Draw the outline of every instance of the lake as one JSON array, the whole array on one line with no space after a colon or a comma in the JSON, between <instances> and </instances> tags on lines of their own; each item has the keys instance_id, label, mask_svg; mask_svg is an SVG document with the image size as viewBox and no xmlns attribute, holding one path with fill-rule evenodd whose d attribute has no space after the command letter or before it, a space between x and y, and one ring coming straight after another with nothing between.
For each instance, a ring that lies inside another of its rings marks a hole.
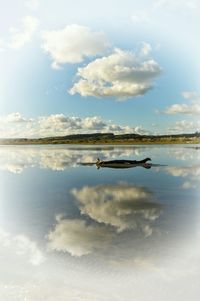
<instances>
[{"instance_id":1,"label":"lake","mask_svg":"<svg viewBox=\"0 0 200 301\"><path fill-rule=\"evenodd\" d=\"M80 301L129 300L199 300L200 290L200 184L200 147L196 145L187 145L89 146L66 145L30 146L0 146L0 166L1 188L0 211L0 289L1 301L50 300L76 300ZM98 168L91 164L99 158L103 160L122 159L140 160L147 157L151 157L152 167L147 169L140 166L126 169Z\"/></svg>"}]
</instances>

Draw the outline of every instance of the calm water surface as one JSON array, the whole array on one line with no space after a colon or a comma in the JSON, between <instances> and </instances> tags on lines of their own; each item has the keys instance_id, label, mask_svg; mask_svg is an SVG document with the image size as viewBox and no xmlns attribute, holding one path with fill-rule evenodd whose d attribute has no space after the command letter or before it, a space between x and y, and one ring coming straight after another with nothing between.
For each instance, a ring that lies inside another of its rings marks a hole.
<instances>
[{"instance_id":1,"label":"calm water surface","mask_svg":"<svg viewBox=\"0 0 200 301\"><path fill-rule=\"evenodd\" d=\"M199 300L200 290L200 210L199 190L200 174L200 147L196 145L160 146L61 146L0 146L0 165L1 187L0 212L0 293L2 301L41 300L75 300L80 301L123 300ZM97 169L95 165L82 164L95 162L98 157L103 160L118 159L133 159L140 160L149 156L152 160L153 166L149 169L138 167L126 169L113 169L103 168Z\"/></svg>"}]
</instances>

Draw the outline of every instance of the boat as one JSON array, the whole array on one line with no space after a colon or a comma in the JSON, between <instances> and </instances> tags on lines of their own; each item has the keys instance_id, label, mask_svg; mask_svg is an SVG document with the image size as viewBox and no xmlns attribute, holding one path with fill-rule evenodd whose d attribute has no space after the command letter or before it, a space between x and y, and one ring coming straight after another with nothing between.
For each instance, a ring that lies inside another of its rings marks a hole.
<instances>
[{"instance_id":1,"label":"boat","mask_svg":"<svg viewBox=\"0 0 200 301\"><path fill-rule=\"evenodd\" d=\"M151 168L151 164L146 162L151 160L150 158L146 158L142 160L136 161L138 160L117 160L103 161L98 158L96 162L97 169L98 168L102 167L115 168L130 168L134 167L141 166L145 168Z\"/></svg>"}]
</instances>

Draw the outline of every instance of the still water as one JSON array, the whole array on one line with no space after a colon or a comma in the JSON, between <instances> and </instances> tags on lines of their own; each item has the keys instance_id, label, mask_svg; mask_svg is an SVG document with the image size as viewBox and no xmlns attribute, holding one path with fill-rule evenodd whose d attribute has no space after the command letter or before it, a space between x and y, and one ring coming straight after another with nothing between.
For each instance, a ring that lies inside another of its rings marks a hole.
<instances>
[{"instance_id":1,"label":"still water","mask_svg":"<svg viewBox=\"0 0 200 301\"><path fill-rule=\"evenodd\" d=\"M132 300L140 301L153 300L199 300L200 288L200 202L199 194L200 170L200 147L196 145L142 146L60 146L0 146L0 178L1 182L0 217L0 300L6 301L71 300L77 301ZM139 166L127 169L98 168L94 165L84 164L95 162L98 157L103 160L122 159L140 160L150 156L152 160L152 166L149 170Z\"/></svg>"}]
</instances>

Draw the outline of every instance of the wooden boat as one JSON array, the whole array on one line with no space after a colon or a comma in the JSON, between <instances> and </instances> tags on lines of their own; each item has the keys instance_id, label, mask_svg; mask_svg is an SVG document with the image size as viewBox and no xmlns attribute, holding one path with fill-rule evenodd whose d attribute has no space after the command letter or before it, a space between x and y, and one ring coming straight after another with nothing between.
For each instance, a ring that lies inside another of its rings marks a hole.
<instances>
[{"instance_id":1,"label":"wooden boat","mask_svg":"<svg viewBox=\"0 0 200 301\"><path fill-rule=\"evenodd\" d=\"M142 160L139 161L135 160L117 160L105 161L101 161L98 157L96 164L97 168L103 167L114 168L130 168L140 166L147 168L151 168L151 164L145 162L152 160L150 158L146 158Z\"/></svg>"}]
</instances>

